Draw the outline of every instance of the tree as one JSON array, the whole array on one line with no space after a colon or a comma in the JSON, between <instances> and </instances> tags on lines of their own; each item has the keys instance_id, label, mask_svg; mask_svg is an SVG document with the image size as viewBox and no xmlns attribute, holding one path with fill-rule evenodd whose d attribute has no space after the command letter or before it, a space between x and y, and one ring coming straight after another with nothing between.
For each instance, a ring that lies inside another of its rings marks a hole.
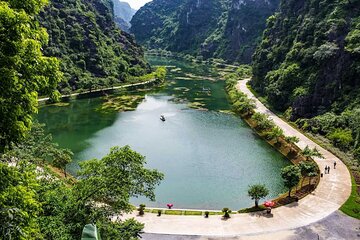
<instances>
[{"instance_id":1,"label":"tree","mask_svg":"<svg viewBox=\"0 0 360 240\"><path fill-rule=\"evenodd\" d=\"M253 185L249 186L248 192L248 196L251 197L252 200L255 200L255 207L258 208L258 204L260 199L264 198L269 194L269 190L267 189L265 185L257 184L255 185Z\"/></svg>"},{"instance_id":2,"label":"tree","mask_svg":"<svg viewBox=\"0 0 360 240\"><path fill-rule=\"evenodd\" d=\"M312 149L309 148L309 146L307 146L303 149L302 154L305 158L306 156L306 160L308 160L312 157L324 158L323 157L323 155L318 151L316 147Z\"/></svg>"},{"instance_id":3,"label":"tree","mask_svg":"<svg viewBox=\"0 0 360 240\"><path fill-rule=\"evenodd\" d=\"M352 131L349 129L345 129L337 128L327 135L327 138L331 140L335 146L340 148L340 149L344 150L348 149L352 142L354 141L352 135Z\"/></svg>"},{"instance_id":4,"label":"tree","mask_svg":"<svg viewBox=\"0 0 360 240\"><path fill-rule=\"evenodd\" d=\"M47 43L48 37L45 30L41 28L36 20L36 16L48 1L41 0L39 1L2 1L0 7L0 73L1 77L0 92L0 152L2 152L13 143L17 143L24 139L32 124L32 115L36 112L38 92L52 96L58 96L55 92L62 75L59 69L59 61L55 58L43 57L41 50L42 46Z\"/></svg>"},{"instance_id":5,"label":"tree","mask_svg":"<svg viewBox=\"0 0 360 240\"><path fill-rule=\"evenodd\" d=\"M282 129L276 126L266 133L266 138L269 140L275 139L277 144L278 142L279 144L280 137L284 136L284 133Z\"/></svg>"},{"instance_id":6,"label":"tree","mask_svg":"<svg viewBox=\"0 0 360 240\"><path fill-rule=\"evenodd\" d=\"M235 110L236 111L242 114L249 115L256 107L255 101L253 99L249 99L244 93L240 92L236 92L236 94L237 95L233 96L233 106Z\"/></svg>"},{"instance_id":7,"label":"tree","mask_svg":"<svg viewBox=\"0 0 360 240\"><path fill-rule=\"evenodd\" d=\"M301 173L302 177L301 186L302 188L305 177L308 177L313 176L317 169L316 165L312 162L307 161L303 161L301 162L300 162L299 166ZM309 181L310 183L310 180Z\"/></svg>"},{"instance_id":8,"label":"tree","mask_svg":"<svg viewBox=\"0 0 360 240\"><path fill-rule=\"evenodd\" d=\"M287 136L286 135L285 140L288 144L294 144L298 143L300 139L298 137L294 136Z\"/></svg>"},{"instance_id":9,"label":"tree","mask_svg":"<svg viewBox=\"0 0 360 240\"><path fill-rule=\"evenodd\" d=\"M0 190L0 235L4 239L38 239L37 236L40 236L40 229L37 223L37 218L41 212L41 205L36 196L36 191L38 188L34 166L29 165L23 162L15 166L9 166L8 164L0 163L0 183L1 181Z\"/></svg>"},{"instance_id":10,"label":"tree","mask_svg":"<svg viewBox=\"0 0 360 240\"><path fill-rule=\"evenodd\" d=\"M292 165L285 167L281 170L281 177L283 178L284 186L288 188L289 190L289 197L291 196L291 192L292 188L296 186L299 182L301 178L301 172L298 166Z\"/></svg>"},{"instance_id":11,"label":"tree","mask_svg":"<svg viewBox=\"0 0 360 240\"><path fill-rule=\"evenodd\" d=\"M253 113L252 120L254 120L255 121L257 125L256 127L258 130L263 131L271 128L275 126L274 122L270 119L269 120L269 116L266 114L258 113L258 112L254 114Z\"/></svg>"},{"instance_id":12,"label":"tree","mask_svg":"<svg viewBox=\"0 0 360 240\"><path fill-rule=\"evenodd\" d=\"M127 212L132 211L132 207L129 203L130 197L145 196L151 200L155 200L155 196L154 192L155 188L163 178L164 175L155 170L151 170L144 168L145 161L145 157L125 146L121 148L117 147L111 148L110 153L101 160L96 159L85 161L80 163L81 170L78 172L79 180L75 187L78 198L84 205L88 204L93 205L94 202L105 202L110 206L98 207L95 209L105 208L109 217L113 214L118 214L123 211Z\"/></svg>"},{"instance_id":13,"label":"tree","mask_svg":"<svg viewBox=\"0 0 360 240\"><path fill-rule=\"evenodd\" d=\"M73 153L70 150L66 149L56 149L56 150L53 154L53 163L52 161L53 166L54 166L61 169L66 177L67 177L66 169L66 165L72 162L72 157Z\"/></svg>"},{"instance_id":14,"label":"tree","mask_svg":"<svg viewBox=\"0 0 360 240\"><path fill-rule=\"evenodd\" d=\"M293 146L297 143L299 142L299 138L295 136L286 136L285 139L285 141L289 144L290 148L290 153L293 153L294 151L294 150Z\"/></svg>"}]
</instances>

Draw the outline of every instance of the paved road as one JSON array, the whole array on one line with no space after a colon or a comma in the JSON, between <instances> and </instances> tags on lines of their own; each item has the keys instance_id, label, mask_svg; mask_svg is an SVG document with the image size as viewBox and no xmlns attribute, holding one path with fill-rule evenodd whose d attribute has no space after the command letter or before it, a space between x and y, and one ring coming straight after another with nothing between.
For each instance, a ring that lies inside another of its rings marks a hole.
<instances>
[{"instance_id":1,"label":"paved road","mask_svg":"<svg viewBox=\"0 0 360 240\"><path fill-rule=\"evenodd\" d=\"M347 199L351 192L351 181L350 174L346 166L334 155L322 148L279 118L265 107L261 102L257 100L249 90L246 85L247 80L242 80L237 84L237 89L245 93L256 101L257 111L268 114L273 119L277 126L283 129L285 135L292 136L297 136L300 140L297 145L303 150L308 144L311 148L315 147L322 153L325 159L314 158L322 171L326 165L333 166L333 161L337 162L336 170L331 169L331 174L326 174L320 181L316 190L298 202L274 209L271 216L262 213L240 214L233 215L228 221L221 220L221 216L212 216L208 219L198 216L179 216L163 215L157 218L155 214L147 214L142 217L136 216L136 213L125 215L124 218L134 217L139 221L146 224L144 230L147 233L170 234L185 235L210 236L216 237L243 236L257 235L256 239L261 239L260 235L266 233L265 239L269 239L272 235L274 239L278 239L286 233L289 235L294 234L294 229L299 229L324 219L337 211L340 207ZM309 230L303 230L305 234L310 234L310 227Z\"/></svg>"},{"instance_id":2,"label":"paved road","mask_svg":"<svg viewBox=\"0 0 360 240\"><path fill-rule=\"evenodd\" d=\"M214 239L223 240L270 240L268 239L277 240L353 240L360 239L360 221L345 215L339 211L336 211L324 219L310 225L292 230L281 231L273 233L268 233L257 235L234 236L228 237L195 236L160 234L156 234L146 233L142 235L142 240L216 240Z\"/></svg>"}]
</instances>

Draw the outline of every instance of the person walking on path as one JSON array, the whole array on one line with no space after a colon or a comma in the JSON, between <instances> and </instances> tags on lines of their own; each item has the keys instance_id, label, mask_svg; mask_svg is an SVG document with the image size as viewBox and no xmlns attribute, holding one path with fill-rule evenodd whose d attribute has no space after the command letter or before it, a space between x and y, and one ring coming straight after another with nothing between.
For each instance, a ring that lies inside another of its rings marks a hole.
<instances>
[{"instance_id":1,"label":"person walking on path","mask_svg":"<svg viewBox=\"0 0 360 240\"><path fill-rule=\"evenodd\" d=\"M326 164L325 169L325 174L327 174L327 168L328 166Z\"/></svg>"},{"instance_id":2,"label":"person walking on path","mask_svg":"<svg viewBox=\"0 0 360 240\"><path fill-rule=\"evenodd\" d=\"M328 166L328 174L330 174L330 166Z\"/></svg>"},{"instance_id":3,"label":"person walking on path","mask_svg":"<svg viewBox=\"0 0 360 240\"><path fill-rule=\"evenodd\" d=\"M336 169L336 164L337 164L335 160L334 162L334 169Z\"/></svg>"}]
</instances>

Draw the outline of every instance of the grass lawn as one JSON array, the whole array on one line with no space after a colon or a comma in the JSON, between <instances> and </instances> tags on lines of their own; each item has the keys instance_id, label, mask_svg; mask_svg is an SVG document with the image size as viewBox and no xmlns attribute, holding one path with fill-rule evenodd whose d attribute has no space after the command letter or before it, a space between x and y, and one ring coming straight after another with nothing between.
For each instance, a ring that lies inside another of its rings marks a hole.
<instances>
[{"instance_id":1,"label":"grass lawn","mask_svg":"<svg viewBox=\"0 0 360 240\"><path fill-rule=\"evenodd\" d=\"M340 209L343 212L347 215L348 215L355 218L360 219L360 197L358 193L357 192L357 186L354 178L352 175L352 191L350 196L346 202L344 203Z\"/></svg>"},{"instance_id":2,"label":"grass lawn","mask_svg":"<svg viewBox=\"0 0 360 240\"><path fill-rule=\"evenodd\" d=\"M184 211L176 210L165 210L164 214L171 215L182 215L182 212Z\"/></svg>"},{"instance_id":3,"label":"grass lawn","mask_svg":"<svg viewBox=\"0 0 360 240\"><path fill-rule=\"evenodd\" d=\"M185 213L183 214L188 215L202 215L202 211L185 211Z\"/></svg>"}]
</instances>

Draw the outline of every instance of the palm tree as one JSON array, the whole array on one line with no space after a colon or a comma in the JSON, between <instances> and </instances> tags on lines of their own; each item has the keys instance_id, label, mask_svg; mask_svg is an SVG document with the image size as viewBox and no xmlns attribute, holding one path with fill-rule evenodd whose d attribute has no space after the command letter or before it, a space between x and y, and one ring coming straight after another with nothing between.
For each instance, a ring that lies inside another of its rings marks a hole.
<instances>
[{"instance_id":1,"label":"palm tree","mask_svg":"<svg viewBox=\"0 0 360 240\"><path fill-rule=\"evenodd\" d=\"M286 135L285 140L288 144L290 147L290 152L288 153L292 153L295 152L293 146L297 143L299 142L299 138L295 136L287 136Z\"/></svg>"},{"instance_id":2,"label":"palm tree","mask_svg":"<svg viewBox=\"0 0 360 240\"><path fill-rule=\"evenodd\" d=\"M279 143L280 137L284 136L283 130L280 128L276 126L277 127L272 128L269 132L266 133L266 136L268 140L276 139L276 143Z\"/></svg>"},{"instance_id":3,"label":"palm tree","mask_svg":"<svg viewBox=\"0 0 360 240\"><path fill-rule=\"evenodd\" d=\"M324 158L322 154L318 151L316 147L312 149L309 148L309 146L306 146L302 152L302 155L307 158L305 159L308 160L312 157Z\"/></svg>"},{"instance_id":4,"label":"palm tree","mask_svg":"<svg viewBox=\"0 0 360 240\"><path fill-rule=\"evenodd\" d=\"M258 130L263 131L271 128L275 126L274 122L270 119L268 118L270 117L266 114L259 113L255 113L252 117L253 118L251 119L255 121L257 125L256 127Z\"/></svg>"}]
</instances>

